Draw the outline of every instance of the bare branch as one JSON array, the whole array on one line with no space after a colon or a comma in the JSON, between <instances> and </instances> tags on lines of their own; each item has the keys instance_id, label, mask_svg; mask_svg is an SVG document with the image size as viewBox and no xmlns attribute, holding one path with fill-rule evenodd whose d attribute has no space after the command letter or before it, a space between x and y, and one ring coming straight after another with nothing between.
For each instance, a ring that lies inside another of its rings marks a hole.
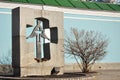
<instances>
[{"instance_id":1,"label":"bare branch","mask_svg":"<svg viewBox=\"0 0 120 80\"><path fill-rule=\"evenodd\" d=\"M71 34L66 36L65 39L65 43L64 48L65 46L65 52L68 54L73 54L71 55L77 56L81 59L82 67L83 70L81 71L85 72L90 71L87 69L90 69L91 65L93 65L97 60L101 60L105 55L107 53L106 49L108 45L108 38L107 40L105 35L104 37L101 33L92 31L86 31L82 30L80 31L74 28L71 28ZM75 58L77 57L73 57Z\"/></svg>"}]
</instances>

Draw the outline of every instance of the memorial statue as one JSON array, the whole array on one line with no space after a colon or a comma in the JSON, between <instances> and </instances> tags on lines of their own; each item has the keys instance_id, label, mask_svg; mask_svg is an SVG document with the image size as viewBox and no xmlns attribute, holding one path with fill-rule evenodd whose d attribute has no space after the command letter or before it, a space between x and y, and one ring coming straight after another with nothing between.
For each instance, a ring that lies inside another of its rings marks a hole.
<instances>
[{"instance_id":1,"label":"memorial statue","mask_svg":"<svg viewBox=\"0 0 120 80\"><path fill-rule=\"evenodd\" d=\"M24 77L25 76L36 76L55 75L62 75L64 72L64 67L63 69L64 63L64 51L63 53L64 47L63 48L64 42L64 28L63 26L64 14L63 12L55 11L44 10L22 7L19 7L12 9L12 59L13 75L16 76ZM28 28L32 28L32 30L28 33L30 34L26 36L26 33ZM35 41L35 45L34 42L28 42L27 39L34 39ZM49 28L49 36L47 35L46 30L48 30ZM49 40L47 44L45 40ZM34 19L36 24L34 25ZM35 54L37 56L34 56L34 52Z\"/></svg>"},{"instance_id":2,"label":"memorial statue","mask_svg":"<svg viewBox=\"0 0 120 80\"><path fill-rule=\"evenodd\" d=\"M38 63L41 59L41 37L45 39L50 40L46 35L44 29L43 28L42 21L38 19L37 19L36 23L37 21L37 23L32 32L26 39L32 38L36 37L36 57L35 59ZM41 25L42 25L42 26L41 27Z\"/></svg>"}]
</instances>

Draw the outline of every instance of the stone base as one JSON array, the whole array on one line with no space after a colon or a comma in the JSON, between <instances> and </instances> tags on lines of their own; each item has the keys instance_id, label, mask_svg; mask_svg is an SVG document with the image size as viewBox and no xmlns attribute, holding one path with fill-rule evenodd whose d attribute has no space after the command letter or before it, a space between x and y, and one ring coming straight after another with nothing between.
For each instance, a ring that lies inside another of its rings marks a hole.
<instances>
[{"instance_id":1,"label":"stone base","mask_svg":"<svg viewBox=\"0 0 120 80\"><path fill-rule=\"evenodd\" d=\"M8 77L4 76L6 77L0 76L0 80L2 79L2 80L6 79L4 80L14 80L12 79L17 80L95 80L96 78L96 77L90 74L91 75L87 75L82 73L66 73L63 75L53 75L49 76L51 75L45 76L34 76L20 77Z\"/></svg>"},{"instance_id":2,"label":"stone base","mask_svg":"<svg viewBox=\"0 0 120 80\"><path fill-rule=\"evenodd\" d=\"M0 79L4 80L2 79L7 80L14 80L12 79L17 80L95 80L96 79L94 75L93 77L82 77L70 78L34 78L36 77L28 78L21 78L9 77L0 77Z\"/></svg>"}]
</instances>

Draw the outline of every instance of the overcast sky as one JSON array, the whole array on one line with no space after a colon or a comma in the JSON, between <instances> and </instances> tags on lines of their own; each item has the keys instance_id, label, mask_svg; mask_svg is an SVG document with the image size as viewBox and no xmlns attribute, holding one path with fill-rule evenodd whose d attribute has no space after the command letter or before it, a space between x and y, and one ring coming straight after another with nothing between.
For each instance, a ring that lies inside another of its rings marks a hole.
<instances>
[{"instance_id":1,"label":"overcast sky","mask_svg":"<svg viewBox=\"0 0 120 80\"><path fill-rule=\"evenodd\" d=\"M120 43L120 17L115 17L95 16L86 15L78 14L80 15L76 14L66 14L68 13L64 14L64 25L65 31L69 31L71 27L74 27L79 29L80 30L91 30L95 31L100 32L105 35L109 38L109 43L110 41L108 48L107 47L108 54L106 56L101 62L120 62L120 57L119 59L120 53L120 45L119 47ZM0 7L0 58L4 57L3 56L3 55L7 55L12 48L11 47L11 41L12 43L11 38L11 10L7 9L1 9ZM68 59L65 59L67 63L74 62L75 60L70 58L66 58Z\"/></svg>"}]
</instances>

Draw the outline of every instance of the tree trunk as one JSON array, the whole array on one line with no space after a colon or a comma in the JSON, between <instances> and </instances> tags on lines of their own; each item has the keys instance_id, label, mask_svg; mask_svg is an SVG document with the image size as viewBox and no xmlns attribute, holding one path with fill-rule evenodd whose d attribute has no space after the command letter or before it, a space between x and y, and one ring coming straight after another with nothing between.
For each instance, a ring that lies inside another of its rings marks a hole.
<instances>
[{"instance_id":1,"label":"tree trunk","mask_svg":"<svg viewBox=\"0 0 120 80\"><path fill-rule=\"evenodd\" d=\"M82 72L85 73L89 72L90 71L89 68L88 63L84 62L86 63L83 63L83 65Z\"/></svg>"}]
</instances>

